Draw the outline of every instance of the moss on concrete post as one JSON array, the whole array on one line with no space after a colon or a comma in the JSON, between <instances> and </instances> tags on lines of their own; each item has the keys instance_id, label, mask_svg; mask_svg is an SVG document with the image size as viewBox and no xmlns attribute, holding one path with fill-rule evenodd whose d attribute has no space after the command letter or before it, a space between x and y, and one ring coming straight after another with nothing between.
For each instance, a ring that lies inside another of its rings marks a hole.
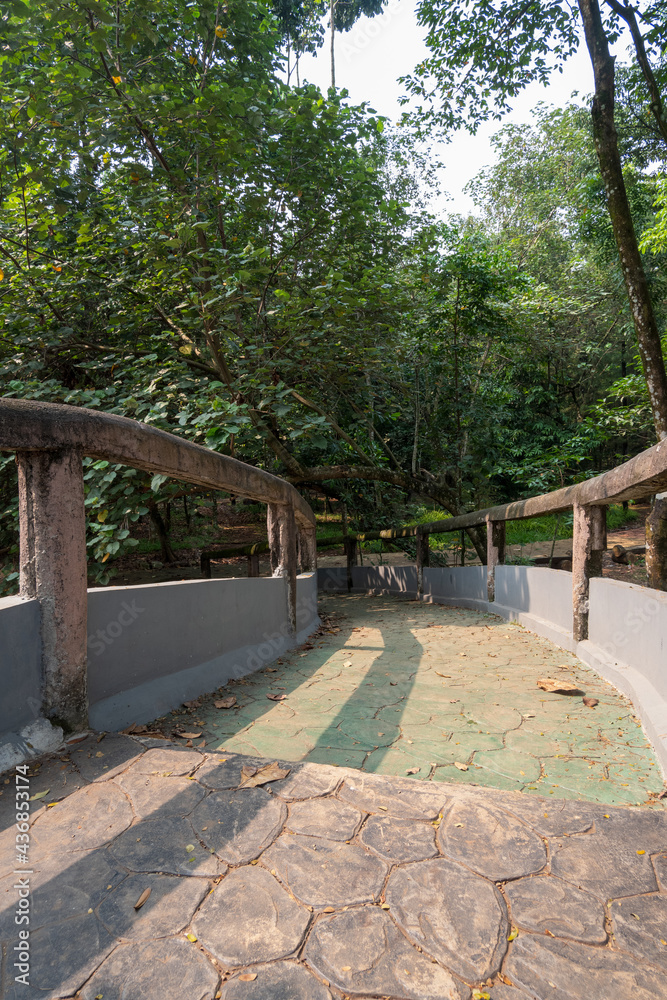
<instances>
[{"instance_id":1,"label":"moss on concrete post","mask_svg":"<svg viewBox=\"0 0 667 1000\"><path fill-rule=\"evenodd\" d=\"M87 726L87 572L83 475L81 457L77 450L63 448L55 451L18 452L17 456L19 489L20 543L20 592L22 597L37 599L40 605L43 683L43 712L48 719L70 731Z\"/></svg>"},{"instance_id":2,"label":"moss on concrete post","mask_svg":"<svg viewBox=\"0 0 667 1000\"><path fill-rule=\"evenodd\" d=\"M505 560L506 521L495 521L487 517L486 521L487 527L487 598L489 602L495 601L495 572L496 566L504 564Z\"/></svg>"},{"instance_id":3,"label":"moss on concrete post","mask_svg":"<svg viewBox=\"0 0 667 1000\"><path fill-rule=\"evenodd\" d=\"M573 599L573 638L576 642L588 639L589 595L589 581L591 577L600 577L602 573L602 558L606 545L606 507L599 506L591 507L575 504L573 510L574 519L573 542L572 571Z\"/></svg>"},{"instance_id":4,"label":"moss on concrete post","mask_svg":"<svg viewBox=\"0 0 667 1000\"><path fill-rule=\"evenodd\" d=\"M667 493L657 494L654 499L651 511L646 520L645 528L646 534L646 564L647 586L659 590L667 591Z\"/></svg>"},{"instance_id":5,"label":"moss on concrete post","mask_svg":"<svg viewBox=\"0 0 667 1000\"><path fill-rule=\"evenodd\" d=\"M317 553L316 530L314 526L310 529L300 527L298 532L300 569L302 573L316 572L317 566Z\"/></svg>"},{"instance_id":6,"label":"moss on concrete post","mask_svg":"<svg viewBox=\"0 0 667 1000\"><path fill-rule=\"evenodd\" d=\"M344 549L346 557L347 579L347 589L349 593L352 589L353 585L353 579L352 570L356 563L356 556L358 543L356 538L346 535L344 539Z\"/></svg>"},{"instance_id":7,"label":"moss on concrete post","mask_svg":"<svg viewBox=\"0 0 667 1000\"><path fill-rule=\"evenodd\" d=\"M422 597L424 592L423 583L423 570L430 565L430 553L429 542L430 536L428 532L423 530L422 526L418 526L416 537L416 554L417 576L417 589L418 597Z\"/></svg>"},{"instance_id":8,"label":"moss on concrete post","mask_svg":"<svg viewBox=\"0 0 667 1000\"><path fill-rule=\"evenodd\" d=\"M267 513L267 528L270 553L272 576L284 578L286 582L287 616L289 631L292 636L296 636L296 588L297 566L297 531L294 511L292 506L269 503Z\"/></svg>"}]
</instances>

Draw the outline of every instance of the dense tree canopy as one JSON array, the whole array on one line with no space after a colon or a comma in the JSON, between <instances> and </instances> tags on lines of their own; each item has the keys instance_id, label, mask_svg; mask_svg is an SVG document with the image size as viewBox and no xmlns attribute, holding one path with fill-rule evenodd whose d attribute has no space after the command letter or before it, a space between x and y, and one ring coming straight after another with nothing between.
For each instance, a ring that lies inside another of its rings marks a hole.
<instances>
[{"instance_id":1,"label":"dense tree canopy","mask_svg":"<svg viewBox=\"0 0 667 1000\"><path fill-rule=\"evenodd\" d=\"M497 162L472 183L478 216L438 218L429 208L437 169L428 150L415 152L414 130L393 128L367 106L355 107L339 92L286 82L285 43L298 47L318 19L316 4L152 0L9 3L2 14L5 47L0 53L0 393L90 406L135 417L285 476L301 488L346 500L351 517L367 525L418 515L420 505L452 513L556 486L595 473L651 442L652 419L587 110L537 108L533 129L505 127L497 135ZM496 60L496 77L484 84L466 3L433 8L431 31L457 31L462 41L454 59L424 68L438 77L441 123L475 122L494 113L498 79L501 103L579 42L580 30L565 4L524 4L516 24L497 21L502 4L474 4ZM665 187L655 169L665 156L658 120L646 107L644 75L633 64L620 76L618 115L624 176L657 319L664 330ZM115 556L134 544L133 524L159 512L183 487L103 462L85 464L91 566L106 581ZM0 463L1 548L12 558L16 549L16 489L13 459ZM460 93L445 94L457 58L467 69Z\"/></svg>"}]
</instances>

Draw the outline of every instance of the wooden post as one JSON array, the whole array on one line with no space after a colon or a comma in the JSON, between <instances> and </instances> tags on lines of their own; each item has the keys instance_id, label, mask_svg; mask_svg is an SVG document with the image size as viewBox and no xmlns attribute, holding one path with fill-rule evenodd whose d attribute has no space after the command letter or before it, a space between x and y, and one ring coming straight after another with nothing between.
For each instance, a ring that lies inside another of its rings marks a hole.
<instances>
[{"instance_id":1,"label":"wooden post","mask_svg":"<svg viewBox=\"0 0 667 1000\"><path fill-rule=\"evenodd\" d=\"M300 528L298 533L300 570L303 573L315 572L317 568L317 553L316 530L315 525L311 528Z\"/></svg>"},{"instance_id":2,"label":"wooden post","mask_svg":"<svg viewBox=\"0 0 667 1000\"><path fill-rule=\"evenodd\" d=\"M251 553L247 558L247 576L250 578L255 578L260 576L259 561L259 553Z\"/></svg>"},{"instance_id":3,"label":"wooden post","mask_svg":"<svg viewBox=\"0 0 667 1000\"><path fill-rule=\"evenodd\" d=\"M601 506L586 507L575 502L573 510L574 518L572 572L573 600L573 639L578 642L588 639L589 596L589 581L591 577L598 577L602 575L602 557L606 544L606 508Z\"/></svg>"},{"instance_id":4,"label":"wooden post","mask_svg":"<svg viewBox=\"0 0 667 1000\"><path fill-rule=\"evenodd\" d=\"M422 599L424 590L423 585L423 570L430 565L430 553L429 542L430 536L428 532L423 531L422 527L418 525L416 537L416 554L417 576L417 597Z\"/></svg>"},{"instance_id":5,"label":"wooden post","mask_svg":"<svg viewBox=\"0 0 667 1000\"><path fill-rule=\"evenodd\" d=\"M487 598L489 602L495 601L495 572L496 566L504 564L505 556L506 523L502 521L493 521L487 517L486 521L487 525Z\"/></svg>"},{"instance_id":6,"label":"wooden post","mask_svg":"<svg viewBox=\"0 0 667 1000\"><path fill-rule=\"evenodd\" d=\"M17 452L19 493L20 549L20 593L23 598L38 600L40 605L43 684L43 712L48 719L70 731L86 727L88 723L87 682L87 560L83 476L81 456L75 449L65 448L55 451Z\"/></svg>"},{"instance_id":7,"label":"wooden post","mask_svg":"<svg viewBox=\"0 0 667 1000\"><path fill-rule=\"evenodd\" d=\"M202 577L210 579L212 574L211 565L211 557L204 552L202 552L200 559L200 569Z\"/></svg>"},{"instance_id":8,"label":"wooden post","mask_svg":"<svg viewBox=\"0 0 667 1000\"><path fill-rule=\"evenodd\" d=\"M346 558L347 574L347 589L349 593L352 589L353 584L352 569L356 564L357 539L346 534L344 541L344 546Z\"/></svg>"},{"instance_id":9,"label":"wooden post","mask_svg":"<svg viewBox=\"0 0 667 1000\"><path fill-rule=\"evenodd\" d=\"M291 635L296 636L296 588L297 566L297 547L296 543L297 531L293 508L288 505L269 503L267 513L267 525L272 575L274 577L284 577L286 581L287 619Z\"/></svg>"}]
</instances>

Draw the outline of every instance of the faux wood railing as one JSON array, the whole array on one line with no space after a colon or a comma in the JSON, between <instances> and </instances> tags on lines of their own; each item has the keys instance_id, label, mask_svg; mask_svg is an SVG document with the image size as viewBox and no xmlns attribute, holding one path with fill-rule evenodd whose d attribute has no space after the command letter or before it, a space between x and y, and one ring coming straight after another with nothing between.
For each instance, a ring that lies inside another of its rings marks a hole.
<instances>
[{"instance_id":1,"label":"faux wood railing","mask_svg":"<svg viewBox=\"0 0 667 1000\"><path fill-rule=\"evenodd\" d=\"M604 474L554 492L471 512L444 520L331 537L316 542L318 548L344 543L346 553L348 590L352 585L352 568L356 561L357 546L360 542L380 539L389 540L415 536L419 595L423 593L423 568L429 565L429 534L457 532L476 526L487 526L487 594L489 603L495 600L495 568L505 560L505 526L507 521L529 518L574 509L572 571L573 599L573 639L580 641L588 637L589 579L602 573L602 555L606 547L606 506L667 490L667 441L663 441L623 464ZM255 561L259 552L266 551L265 542L254 546L236 549L230 548L202 553L202 571L210 576L210 558L244 554Z\"/></svg>"},{"instance_id":2,"label":"faux wood railing","mask_svg":"<svg viewBox=\"0 0 667 1000\"><path fill-rule=\"evenodd\" d=\"M20 537L20 596L40 601L44 691L43 712L48 718L71 729L87 725L87 584L84 494L82 456L105 460L208 488L232 492L268 504L267 525L273 575L286 578L286 615L292 635L296 633L296 579L299 560L302 572L316 569L315 522L314 513L295 488L282 479L152 427L127 418L77 407L2 397L0 401L0 450L16 452L19 476Z\"/></svg>"}]
</instances>

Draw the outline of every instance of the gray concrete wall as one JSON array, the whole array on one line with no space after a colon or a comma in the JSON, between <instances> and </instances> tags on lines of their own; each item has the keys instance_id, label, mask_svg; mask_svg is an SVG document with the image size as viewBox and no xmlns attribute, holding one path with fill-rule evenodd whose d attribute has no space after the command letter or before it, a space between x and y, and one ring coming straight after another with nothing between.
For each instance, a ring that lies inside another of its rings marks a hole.
<instances>
[{"instance_id":1,"label":"gray concrete wall","mask_svg":"<svg viewBox=\"0 0 667 1000\"><path fill-rule=\"evenodd\" d=\"M0 599L0 704L0 733L19 730L24 724L34 721L40 715L42 688L41 665L40 607L37 600L23 600L17 597L7 597Z\"/></svg>"},{"instance_id":2,"label":"gray concrete wall","mask_svg":"<svg viewBox=\"0 0 667 1000\"><path fill-rule=\"evenodd\" d=\"M486 568L481 566L442 568L436 567L424 569L424 599L437 602L441 599L450 599L459 598L486 601L487 594L486 575Z\"/></svg>"},{"instance_id":3,"label":"gray concrete wall","mask_svg":"<svg viewBox=\"0 0 667 1000\"><path fill-rule=\"evenodd\" d=\"M572 629L572 577L570 572L539 567L517 566L499 566L496 570L496 604L518 611L522 611L556 625L568 633Z\"/></svg>"},{"instance_id":4,"label":"gray concrete wall","mask_svg":"<svg viewBox=\"0 0 667 1000\"><path fill-rule=\"evenodd\" d=\"M101 588L88 591L88 664L89 716L92 727L113 730L135 722L149 721L183 702L267 665L293 645L288 636L286 582L281 578L244 578L165 583L146 586ZM318 625L315 573L297 578L297 642L303 641Z\"/></svg>"}]
</instances>

